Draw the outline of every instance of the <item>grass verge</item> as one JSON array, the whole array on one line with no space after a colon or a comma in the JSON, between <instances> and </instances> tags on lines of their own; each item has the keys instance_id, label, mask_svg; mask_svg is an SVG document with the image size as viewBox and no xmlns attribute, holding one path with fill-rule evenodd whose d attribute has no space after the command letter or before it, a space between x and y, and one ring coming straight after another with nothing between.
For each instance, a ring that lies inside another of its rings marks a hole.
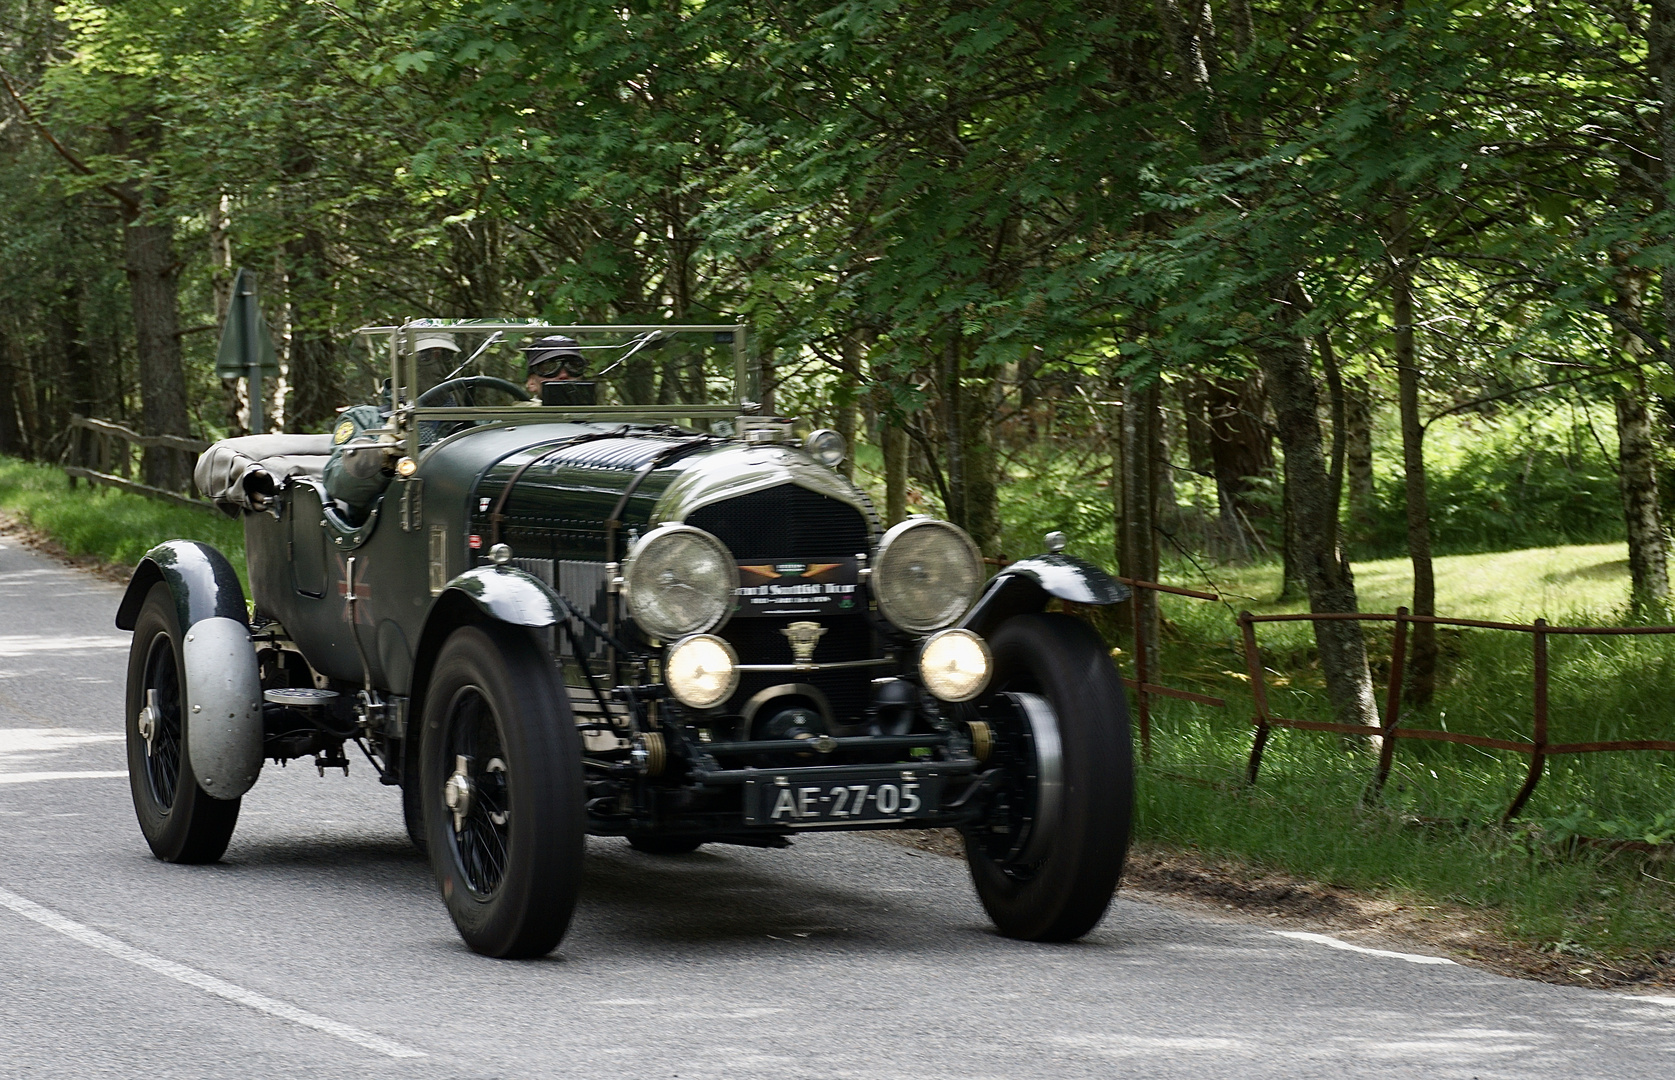
<instances>
[{"instance_id":1,"label":"grass verge","mask_svg":"<svg viewBox=\"0 0 1675 1080\"><path fill-rule=\"evenodd\" d=\"M246 579L242 524L223 515L169 504L106 487L81 485L71 490L68 479L60 469L0 456L0 512L56 544L67 556L101 565L110 575L123 575L152 547L163 540L179 538L207 542L227 556L242 579Z\"/></svg>"},{"instance_id":2,"label":"grass verge","mask_svg":"<svg viewBox=\"0 0 1675 1080\"><path fill-rule=\"evenodd\" d=\"M1542 976L1591 983L1631 983L1675 973L1675 755L1643 751L1552 757L1530 804L1510 827L1499 821L1525 776L1529 758L1513 753L1411 740L1398 741L1391 780L1382 792L1371 791L1375 757L1367 745L1318 733L1275 729L1256 786L1243 783L1254 711L1233 611L1295 611L1304 604L1267 601L1278 589L1277 568L1212 570L1231 605L1167 598L1163 682L1227 698L1227 710L1154 699L1152 760L1140 769L1135 837L1145 847L1359 891L1411 909L1446 907L1499 938L1549 958ZM1621 545L1588 545L1438 558L1439 610L1446 615L1524 622L1541 615L1558 624L1609 626L1623 623L1628 579ZM1666 737L1675 727L1675 636L1550 639L1550 738L1554 743ZM1520 740L1532 736L1533 661L1530 635L1443 627L1437 696L1423 707L1404 706L1402 725ZM1261 659L1273 713L1300 719L1330 719L1312 633L1305 623L1260 625ZM1406 559L1357 565L1363 611L1390 611L1404 601L1410 578ZM1393 638L1390 625L1367 624L1367 647L1381 704Z\"/></svg>"}]
</instances>

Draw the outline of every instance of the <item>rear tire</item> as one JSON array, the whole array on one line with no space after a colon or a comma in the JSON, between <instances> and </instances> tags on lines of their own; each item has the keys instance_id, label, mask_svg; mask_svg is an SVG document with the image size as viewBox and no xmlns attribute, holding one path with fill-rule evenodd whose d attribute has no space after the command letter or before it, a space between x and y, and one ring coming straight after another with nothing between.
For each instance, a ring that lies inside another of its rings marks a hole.
<instances>
[{"instance_id":1,"label":"rear tire","mask_svg":"<svg viewBox=\"0 0 1675 1080\"><path fill-rule=\"evenodd\" d=\"M130 650L126 691L126 743L131 792L140 829L155 856L164 862L197 864L217 862L225 852L237 822L241 799L215 799L200 787L190 764L186 711L188 707L181 629L174 598L166 583L157 582L147 594L137 618ZM156 697L152 736L149 741L140 733L140 715L153 691Z\"/></svg>"},{"instance_id":2,"label":"rear tire","mask_svg":"<svg viewBox=\"0 0 1675 1080\"><path fill-rule=\"evenodd\" d=\"M419 783L429 858L450 915L463 939L475 951L495 958L530 958L549 953L562 940L575 908L584 855L585 815L580 749L566 695L557 683L554 665L528 632L495 623L457 629L442 646L426 694Z\"/></svg>"},{"instance_id":3,"label":"rear tire","mask_svg":"<svg viewBox=\"0 0 1675 1080\"><path fill-rule=\"evenodd\" d=\"M1129 842L1132 811L1133 763L1124 685L1102 641L1087 624L1062 614L1027 614L1007 620L989 641L995 669L981 712L995 725L995 749L989 761L1006 769L1002 788L991 799L989 816L964 832L968 863L980 901L1003 936L1036 941L1070 941L1088 933L1104 915L1118 886ZM1028 703L1051 714L1039 719L1057 730L1059 783L1056 812L1036 817L1042 769L1036 742L1026 715L1007 695L1030 695Z\"/></svg>"}]
</instances>

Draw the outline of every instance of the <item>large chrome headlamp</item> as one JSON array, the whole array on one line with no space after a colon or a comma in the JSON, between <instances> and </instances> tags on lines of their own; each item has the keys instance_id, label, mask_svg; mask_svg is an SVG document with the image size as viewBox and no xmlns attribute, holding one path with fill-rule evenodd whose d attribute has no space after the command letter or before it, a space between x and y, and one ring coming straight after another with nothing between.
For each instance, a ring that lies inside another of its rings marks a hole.
<instances>
[{"instance_id":1,"label":"large chrome headlamp","mask_svg":"<svg viewBox=\"0 0 1675 1080\"><path fill-rule=\"evenodd\" d=\"M658 527L642 537L629 553L622 568L622 590L627 611L645 635L662 639L675 639L710 630L725 621L732 611L738 586L738 569L731 552L718 538L703 530L680 523Z\"/></svg>"},{"instance_id":2,"label":"large chrome headlamp","mask_svg":"<svg viewBox=\"0 0 1675 1080\"><path fill-rule=\"evenodd\" d=\"M871 575L871 589L882 613L893 625L912 633L927 633L952 625L970 608L983 581L981 557L976 545L962 529L946 521L915 517L890 528L881 539Z\"/></svg>"}]
</instances>

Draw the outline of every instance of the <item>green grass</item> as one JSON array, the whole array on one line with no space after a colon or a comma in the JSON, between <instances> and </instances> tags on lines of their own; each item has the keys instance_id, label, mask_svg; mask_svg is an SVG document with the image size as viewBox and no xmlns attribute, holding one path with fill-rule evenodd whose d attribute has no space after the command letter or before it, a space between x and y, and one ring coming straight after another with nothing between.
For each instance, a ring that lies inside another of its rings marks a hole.
<instances>
[{"instance_id":1,"label":"green grass","mask_svg":"<svg viewBox=\"0 0 1675 1080\"><path fill-rule=\"evenodd\" d=\"M1520 820L1504 828L1498 821L1524 779L1529 759L1521 755L1412 740L1398 741L1390 783L1381 794L1370 791L1375 762L1368 748L1324 734L1275 729L1255 788L1242 785L1254 709L1232 612L1302 610L1302 601L1277 605L1278 568L1223 568L1209 573L1232 597L1229 605L1166 598L1165 683L1227 697L1226 711L1171 701L1153 701L1153 761L1141 771L1137 835L1154 844L1189 847L1338 884L1463 905L1500 919L1513 936L1562 952L1621 958L1675 951L1675 889L1647 855L1586 845L1580 837L1667 843L1675 839L1675 755L1643 751L1550 758L1542 781ZM1445 615L1522 622L1538 617L1581 625L1620 625L1627 587L1622 545L1592 545L1438 559L1438 610ZM1675 725L1675 636L1550 638L1550 741L1668 738ZM1529 634L1444 628L1437 697L1425 708L1404 707L1403 725L1526 740L1531 736L1533 650ZM1330 718L1308 623L1259 626L1271 710L1282 717ZM1407 560L1387 560L1356 566L1363 610L1389 611L1406 600ZM1392 640L1391 626L1372 624L1366 634L1381 705Z\"/></svg>"},{"instance_id":2,"label":"green grass","mask_svg":"<svg viewBox=\"0 0 1675 1080\"><path fill-rule=\"evenodd\" d=\"M179 538L198 540L211 544L226 555L243 580L246 576L242 524L223 515L174 505L113 489L82 484L72 490L64 473L58 469L0 456L0 510L53 537L72 555L90 556L119 566L134 566L147 550L163 540Z\"/></svg>"},{"instance_id":3,"label":"green grass","mask_svg":"<svg viewBox=\"0 0 1675 1080\"><path fill-rule=\"evenodd\" d=\"M1438 613L1450 617L1526 622L1540 616L1554 622L1576 615L1615 622L1628 601L1627 547L1622 542L1532 548L1522 550L1438 557L1434 561ZM1280 568L1275 563L1208 568L1208 578L1230 602L1258 614L1306 611L1306 600L1301 594L1285 604L1274 601L1280 589ZM1412 564L1406 556L1353 563L1361 611L1388 613L1411 602ZM1205 588L1206 577L1188 564L1173 567L1168 580L1199 589Z\"/></svg>"}]
</instances>

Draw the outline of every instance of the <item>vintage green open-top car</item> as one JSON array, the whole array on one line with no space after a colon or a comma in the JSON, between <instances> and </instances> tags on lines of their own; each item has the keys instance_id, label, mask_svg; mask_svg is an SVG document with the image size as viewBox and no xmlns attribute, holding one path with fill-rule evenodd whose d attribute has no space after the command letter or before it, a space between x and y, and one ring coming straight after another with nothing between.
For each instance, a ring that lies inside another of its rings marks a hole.
<instances>
[{"instance_id":1,"label":"vintage green open-top car","mask_svg":"<svg viewBox=\"0 0 1675 1080\"><path fill-rule=\"evenodd\" d=\"M747 393L743 327L586 327L425 320L367 330L391 367L381 404L349 410L333 435L259 435L217 443L198 463L199 488L244 521L251 601L225 557L205 544L175 540L150 551L136 570L116 618L132 631L126 724L132 791L143 834L158 858L185 863L219 859L262 763L306 756L347 771L346 745L358 744L386 784L400 784L410 836L429 855L446 905L468 945L493 957L535 956L553 949L569 925L582 872L585 835L620 836L642 852L675 856L709 842L777 847L802 830L957 827L981 901L1003 934L1040 941L1077 938L1098 923L1116 890L1128 842L1132 764L1123 685L1099 637L1080 619L1046 611L1052 600L1110 605L1126 594L1104 571L1053 550L986 575L976 546L953 524L918 516L883 530L866 494L836 471L846 449L831 431L796 440L790 421L761 415ZM726 404L633 405L622 376L651 354L679 360ZM584 356L602 371L582 380Z\"/></svg>"}]
</instances>

